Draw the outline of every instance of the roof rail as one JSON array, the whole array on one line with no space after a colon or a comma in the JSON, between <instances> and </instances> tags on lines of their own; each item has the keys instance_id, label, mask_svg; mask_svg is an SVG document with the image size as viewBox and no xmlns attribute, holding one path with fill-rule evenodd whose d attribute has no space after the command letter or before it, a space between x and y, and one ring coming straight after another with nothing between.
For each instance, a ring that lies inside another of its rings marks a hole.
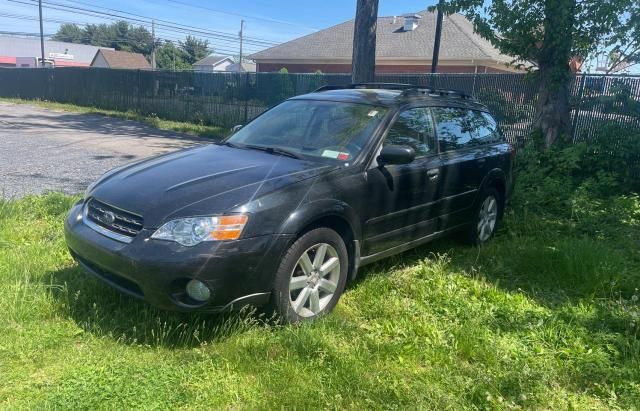
<instances>
[{"instance_id":1,"label":"roof rail","mask_svg":"<svg viewBox=\"0 0 640 411\"><path fill-rule=\"evenodd\" d=\"M426 87L413 87L415 88L408 89L402 92L402 96L421 95L438 95L444 97L451 97L472 100L476 101L473 96L466 93L460 90L448 89L437 89Z\"/></svg>"},{"instance_id":2,"label":"roof rail","mask_svg":"<svg viewBox=\"0 0 640 411\"><path fill-rule=\"evenodd\" d=\"M476 101L474 97L460 90L446 89L439 89L428 87L419 86L403 83L377 83L357 83L345 85L331 85L323 86L315 90L314 92L320 92L333 90L350 89L378 89L397 90L402 91L401 96L424 95L438 95L444 97L451 97Z\"/></svg>"},{"instance_id":3,"label":"roof rail","mask_svg":"<svg viewBox=\"0 0 640 411\"><path fill-rule=\"evenodd\" d=\"M329 85L323 86L313 91L318 92L334 90L345 89L377 89L400 90L405 90L417 87L414 85L403 83L380 83L373 82L369 83L356 83L345 85Z\"/></svg>"}]
</instances>

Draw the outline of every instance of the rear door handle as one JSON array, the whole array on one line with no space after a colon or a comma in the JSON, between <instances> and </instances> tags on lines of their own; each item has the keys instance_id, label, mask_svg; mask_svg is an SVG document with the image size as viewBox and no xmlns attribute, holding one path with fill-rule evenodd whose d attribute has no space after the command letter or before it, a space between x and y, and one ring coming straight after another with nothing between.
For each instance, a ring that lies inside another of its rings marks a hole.
<instances>
[{"instance_id":1,"label":"rear door handle","mask_svg":"<svg viewBox=\"0 0 640 411\"><path fill-rule=\"evenodd\" d=\"M439 169L431 169L427 171L427 176L428 176L430 180L434 180L438 178L439 176Z\"/></svg>"},{"instance_id":2,"label":"rear door handle","mask_svg":"<svg viewBox=\"0 0 640 411\"><path fill-rule=\"evenodd\" d=\"M477 164L484 164L486 162L486 158L480 158L476 160Z\"/></svg>"}]
</instances>

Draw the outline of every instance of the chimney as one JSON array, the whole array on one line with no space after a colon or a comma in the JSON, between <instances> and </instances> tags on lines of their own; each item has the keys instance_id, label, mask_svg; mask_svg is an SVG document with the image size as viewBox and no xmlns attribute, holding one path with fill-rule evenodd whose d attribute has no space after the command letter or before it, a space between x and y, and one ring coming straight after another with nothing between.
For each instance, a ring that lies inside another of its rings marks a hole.
<instances>
[{"instance_id":1,"label":"chimney","mask_svg":"<svg viewBox=\"0 0 640 411\"><path fill-rule=\"evenodd\" d=\"M403 30L406 31L411 31L415 30L418 26L418 20L422 18L423 17L417 14L408 14L403 16L404 18L404 25Z\"/></svg>"}]
</instances>

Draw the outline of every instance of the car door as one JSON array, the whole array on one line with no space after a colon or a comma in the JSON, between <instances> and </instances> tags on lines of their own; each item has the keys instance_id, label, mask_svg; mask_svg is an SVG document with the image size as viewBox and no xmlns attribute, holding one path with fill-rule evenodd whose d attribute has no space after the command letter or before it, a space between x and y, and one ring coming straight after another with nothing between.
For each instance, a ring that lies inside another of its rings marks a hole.
<instances>
[{"instance_id":1,"label":"car door","mask_svg":"<svg viewBox=\"0 0 640 411\"><path fill-rule=\"evenodd\" d=\"M442 201L443 211L440 223L440 229L451 228L467 222L471 208L488 166L487 159L490 153L487 149L486 138L480 139L481 128L486 125L486 120L481 112L464 108L448 107L435 107L433 111L436 127L436 132L442 166ZM487 134L485 129L482 134Z\"/></svg>"},{"instance_id":2,"label":"car door","mask_svg":"<svg viewBox=\"0 0 640 411\"><path fill-rule=\"evenodd\" d=\"M382 145L396 145L412 147L416 154L415 160L409 164L380 166L374 161L367 171L367 185L368 205L364 227L364 255L372 255L423 237L433 232L437 226L437 215L438 183L440 176L440 160L437 155L433 119L428 108L422 107L414 107L400 111L384 137Z\"/></svg>"}]
</instances>

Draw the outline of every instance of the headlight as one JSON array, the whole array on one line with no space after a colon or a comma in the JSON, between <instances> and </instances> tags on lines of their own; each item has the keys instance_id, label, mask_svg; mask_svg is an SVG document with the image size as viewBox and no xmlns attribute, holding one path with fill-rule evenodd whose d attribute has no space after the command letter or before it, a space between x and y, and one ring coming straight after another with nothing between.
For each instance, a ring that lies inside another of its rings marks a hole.
<instances>
[{"instance_id":1,"label":"headlight","mask_svg":"<svg viewBox=\"0 0 640 411\"><path fill-rule=\"evenodd\" d=\"M166 223L153 233L151 238L162 240L173 241L185 246L192 246L206 241L234 240L239 238L248 219L247 215L234 215L230 216L204 217L183 218L170 221Z\"/></svg>"}]
</instances>

